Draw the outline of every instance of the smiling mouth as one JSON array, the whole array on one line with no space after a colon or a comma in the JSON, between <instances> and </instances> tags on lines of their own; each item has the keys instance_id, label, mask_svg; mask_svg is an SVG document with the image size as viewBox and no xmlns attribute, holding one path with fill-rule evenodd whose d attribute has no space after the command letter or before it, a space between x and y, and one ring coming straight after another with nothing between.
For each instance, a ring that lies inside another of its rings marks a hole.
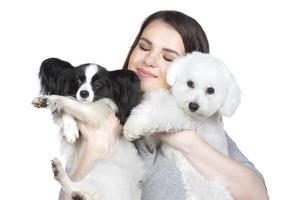
<instances>
[{"instance_id":1,"label":"smiling mouth","mask_svg":"<svg viewBox=\"0 0 300 200\"><path fill-rule=\"evenodd\" d=\"M137 72L141 79L142 78L157 78L157 76L150 72L141 68L136 70L138 71Z\"/></svg>"}]
</instances>

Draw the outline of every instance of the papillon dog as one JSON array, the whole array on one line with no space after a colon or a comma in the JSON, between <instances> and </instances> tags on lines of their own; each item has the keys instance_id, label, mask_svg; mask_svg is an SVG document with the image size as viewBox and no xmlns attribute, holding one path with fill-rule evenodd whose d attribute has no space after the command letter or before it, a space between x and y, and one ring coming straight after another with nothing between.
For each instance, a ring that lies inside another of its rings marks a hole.
<instances>
[{"instance_id":1,"label":"papillon dog","mask_svg":"<svg viewBox=\"0 0 300 200\"><path fill-rule=\"evenodd\" d=\"M68 62L55 58L49 58L42 62L39 74L42 96L35 98L32 103L35 107L42 108L51 108L54 117L54 121L58 124L60 132L62 148L66 157L67 164L66 168L70 175L74 167L78 165L78 156L85 148L86 142L78 129L77 120L95 127L111 126L107 119L111 114L115 114L122 126L129 115L132 108L138 103L140 95L139 79L135 73L129 70L119 70L109 71L102 67L96 64L85 64L74 67ZM76 182L72 181L60 162L57 158L52 160L52 168L55 178L62 186L62 187L68 199L85 199L92 200L101 199L106 200L133 199L137 200L141 198L141 192L139 184L143 174L143 166L140 158L134 145L122 136L106 134L104 130L101 136L103 139L101 144L103 151L103 158L97 161L85 177L81 180Z\"/></svg>"}]
</instances>

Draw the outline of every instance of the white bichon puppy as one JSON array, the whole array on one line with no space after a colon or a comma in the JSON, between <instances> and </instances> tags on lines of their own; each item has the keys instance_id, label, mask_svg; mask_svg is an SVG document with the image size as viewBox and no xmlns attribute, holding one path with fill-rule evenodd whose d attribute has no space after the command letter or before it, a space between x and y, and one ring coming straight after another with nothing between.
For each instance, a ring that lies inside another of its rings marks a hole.
<instances>
[{"instance_id":1,"label":"white bichon puppy","mask_svg":"<svg viewBox=\"0 0 300 200\"><path fill-rule=\"evenodd\" d=\"M133 109L130 116L124 126L124 135L129 139L133 140L143 136L148 136L154 133L161 132L166 132L171 133L186 130L194 130L210 145L226 155L228 155L227 141L221 120L221 116L231 116L237 108L240 102L240 90L234 78L223 62L208 54L204 54L199 52L194 52L184 57L179 58L174 61L167 72L167 82L171 86L170 90L160 90L147 93L141 103ZM181 173L186 193L186 199L232 200L233 199L222 183L210 182L203 177L200 173L196 171L180 152L171 147L166 144L162 144L162 149L167 156L174 160Z\"/></svg>"}]
</instances>

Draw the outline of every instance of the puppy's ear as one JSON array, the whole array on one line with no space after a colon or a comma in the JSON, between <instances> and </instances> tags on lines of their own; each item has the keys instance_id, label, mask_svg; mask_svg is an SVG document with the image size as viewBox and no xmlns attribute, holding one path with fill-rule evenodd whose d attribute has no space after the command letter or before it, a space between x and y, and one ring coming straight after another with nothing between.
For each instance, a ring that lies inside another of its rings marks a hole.
<instances>
[{"instance_id":1,"label":"puppy's ear","mask_svg":"<svg viewBox=\"0 0 300 200\"><path fill-rule=\"evenodd\" d=\"M124 124L128 117L133 107L137 105L140 99L140 81L138 77L133 71L127 70L115 70L108 73L112 82L113 95L113 99L116 104L117 104L118 110L117 116L119 119L121 124L124 125Z\"/></svg>"},{"instance_id":2,"label":"puppy's ear","mask_svg":"<svg viewBox=\"0 0 300 200\"><path fill-rule=\"evenodd\" d=\"M182 58L179 58L175 60L170 66L167 70L167 74L166 77L167 83L171 86L173 86L175 83L178 75L179 75L182 68Z\"/></svg>"},{"instance_id":3,"label":"puppy's ear","mask_svg":"<svg viewBox=\"0 0 300 200\"><path fill-rule=\"evenodd\" d=\"M40 93L45 94L49 94L66 95L69 87L71 76L73 75L74 71L74 67L69 63L65 61L61 60L57 58L49 58L45 60L41 63L39 74L41 89Z\"/></svg>"},{"instance_id":4,"label":"puppy's ear","mask_svg":"<svg viewBox=\"0 0 300 200\"><path fill-rule=\"evenodd\" d=\"M227 95L220 110L221 115L230 117L236 110L240 103L241 99L241 91L239 87L236 83L233 76L231 74L231 80L228 87Z\"/></svg>"}]
</instances>

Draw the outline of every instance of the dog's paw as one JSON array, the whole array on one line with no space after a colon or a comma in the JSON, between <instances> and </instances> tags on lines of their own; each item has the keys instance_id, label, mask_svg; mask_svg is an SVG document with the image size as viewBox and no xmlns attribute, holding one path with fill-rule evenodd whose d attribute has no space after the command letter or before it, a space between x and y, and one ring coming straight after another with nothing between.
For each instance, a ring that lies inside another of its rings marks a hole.
<instances>
[{"instance_id":1,"label":"dog's paw","mask_svg":"<svg viewBox=\"0 0 300 200\"><path fill-rule=\"evenodd\" d=\"M146 119L142 119L141 117L134 116L129 118L128 119L124 125L123 129L123 133L125 137L126 138L131 141L135 140L141 137L142 136L147 135L146 131L145 133L145 128L146 128L148 124Z\"/></svg>"},{"instance_id":2,"label":"dog's paw","mask_svg":"<svg viewBox=\"0 0 300 200\"><path fill-rule=\"evenodd\" d=\"M72 200L86 200L86 197L79 192L77 191L73 191L71 194L71 196Z\"/></svg>"},{"instance_id":3,"label":"dog's paw","mask_svg":"<svg viewBox=\"0 0 300 200\"><path fill-rule=\"evenodd\" d=\"M49 106L49 102L47 97L45 96L41 96L36 98L32 101L33 106L37 107L38 108L45 108Z\"/></svg>"},{"instance_id":4,"label":"dog's paw","mask_svg":"<svg viewBox=\"0 0 300 200\"><path fill-rule=\"evenodd\" d=\"M63 170L64 171L63 167L61 163L58 159L59 158L53 158L55 159L51 160L52 170L54 174L55 179L59 179L59 178L62 174Z\"/></svg>"},{"instance_id":5,"label":"dog's paw","mask_svg":"<svg viewBox=\"0 0 300 200\"><path fill-rule=\"evenodd\" d=\"M73 144L79 137L79 131L77 125L78 124L70 123L64 123L63 127L61 128L61 132L63 140L69 143Z\"/></svg>"}]
</instances>

